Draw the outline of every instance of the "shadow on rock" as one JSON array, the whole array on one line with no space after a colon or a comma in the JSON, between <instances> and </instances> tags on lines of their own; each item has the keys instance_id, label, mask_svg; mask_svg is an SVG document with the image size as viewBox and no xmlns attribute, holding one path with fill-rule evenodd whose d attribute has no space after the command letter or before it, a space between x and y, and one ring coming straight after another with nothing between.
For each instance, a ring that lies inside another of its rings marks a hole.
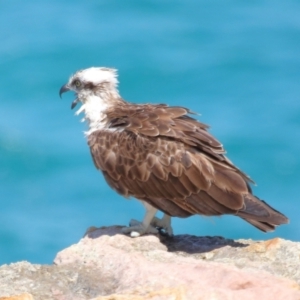
<instances>
[{"instance_id":1,"label":"shadow on rock","mask_svg":"<svg viewBox=\"0 0 300 300\"><path fill-rule=\"evenodd\" d=\"M209 236L201 237L190 235L177 235L172 238L161 239L162 243L166 246L169 252L185 252L189 254L203 253L207 252L227 246L234 247L246 247L249 245L243 243L237 242L231 239L226 239L222 237L218 236L212 236L214 237Z\"/></svg>"},{"instance_id":2,"label":"shadow on rock","mask_svg":"<svg viewBox=\"0 0 300 300\"><path fill-rule=\"evenodd\" d=\"M234 247L246 247L249 245L243 243L237 242L231 239L226 239L222 237L218 236L211 237L209 236L201 237L190 235L177 235L170 237L163 235L158 234L154 236L157 236L160 240L162 244L164 244L169 252L185 252L188 254L192 254L203 253L207 252L227 246ZM124 235L121 231L122 226L118 226L95 228L97 227L91 227L86 231L85 236L94 239L99 238L104 235L109 236Z\"/></svg>"}]
</instances>

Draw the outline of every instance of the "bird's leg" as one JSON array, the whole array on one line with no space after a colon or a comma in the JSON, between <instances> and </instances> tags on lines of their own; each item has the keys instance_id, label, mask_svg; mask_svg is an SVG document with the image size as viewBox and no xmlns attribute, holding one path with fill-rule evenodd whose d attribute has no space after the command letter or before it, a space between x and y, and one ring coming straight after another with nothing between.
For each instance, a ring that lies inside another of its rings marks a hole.
<instances>
[{"instance_id":1,"label":"bird's leg","mask_svg":"<svg viewBox=\"0 0 300 300\"><path fill-rule=\"evenodd\" d=\"M151 226L151 223L157 211L158 210L149 204L143 201L141 201L144 205L146 209L146 213L144 218L142 222L137 221L135 220L131 220L129 225L131 226L122 228L122 232L125 233L130 233L131 238L132 237L137 237L146 233L158 233L158 231L155 227Z\"/></svg>"},{"instance_id":2,"label":"bird's leg","mask_svg":"<svg viewBox=\"0 0 300 300\"><path fill-rule=\"evenodd\" d=\"M151 222L151 225L156 228L159 228L164 229L165 233L169 236L173 236L173 230L171 224L171 216L164 214L162 218L160 219L154 216L154 217Z\"/></svg>"}]
</instances>

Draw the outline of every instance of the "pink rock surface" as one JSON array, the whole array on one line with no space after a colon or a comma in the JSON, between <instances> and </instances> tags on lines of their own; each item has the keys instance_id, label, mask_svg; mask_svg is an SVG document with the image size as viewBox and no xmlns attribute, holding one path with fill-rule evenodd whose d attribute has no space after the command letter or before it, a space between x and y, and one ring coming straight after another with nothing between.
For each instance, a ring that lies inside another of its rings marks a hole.
<instances>
[{"instance_id":1,"label":"pink rock surface","mask_svg":"<svg viewBox=\"0 0 300 300\"><path fill-rule=\"evenodd\" d=\"M115 295L126 295L130 299L139 299L144 295L144 299L255 299L300 299L299 287L296 282L274 276L264 271L251 269L241 270L232 265L196 259L191 256L181 256L168 251L165 245L161 243L158 237L151 235L133 239L120 233L120 227L103 228L90 230L78 243L58 253L55 259L54 263L58 265L74 264L87 267L97 271L99 275L99 285L103 284L103 277L115 284ZM169 291L169 293L159 294L159 291ZM136 295L136 298L132 297L129 295ZM99 297L94 299L103 299Z\"/></svg>"}]
</instances>

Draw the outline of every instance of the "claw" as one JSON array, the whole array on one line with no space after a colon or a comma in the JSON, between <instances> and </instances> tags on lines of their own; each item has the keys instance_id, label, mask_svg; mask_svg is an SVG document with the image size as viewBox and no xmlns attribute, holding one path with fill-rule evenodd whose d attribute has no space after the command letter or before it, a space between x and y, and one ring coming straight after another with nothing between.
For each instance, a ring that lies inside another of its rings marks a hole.
<instances>
[{"instance_id":1,"label":"claw","mask_svg":"<svg viewBox=\"0 0 300 300\"><path fill-rule=\"evenodd\" d=\"M160 233L163 235L167 235L171 237L173 236L173 230L171 224L171 217L165 214L162 219L155 217L152 219L151 224L153 227L158 228Z\"/></svg>"},{"instance_id":2,"label":"claw","mask_svg":"<svg viewBox=\"0 0 300 300\"><path fill-rule=\"evenodd\" d=\"M136 220L131 220L129 224L129 227L124 227L122 228L122 232L126 234L130 234L131 237L138 237L144 234L157 234L158 232L158 230L154 227L150 225L147 229L143 223Z\"/></svg>"}]
</instances>

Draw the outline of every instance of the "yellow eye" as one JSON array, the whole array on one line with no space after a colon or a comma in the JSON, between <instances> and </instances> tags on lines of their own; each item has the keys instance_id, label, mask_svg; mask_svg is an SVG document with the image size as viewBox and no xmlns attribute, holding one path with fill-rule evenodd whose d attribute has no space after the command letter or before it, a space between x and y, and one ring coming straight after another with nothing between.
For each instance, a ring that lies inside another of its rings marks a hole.
<instances>
[{"instance_id":1,"label":"yellow eye","mask_svg":"<svg viewBox=\"0 0 300 300\"><path fill-rule=\"evenodd\" d=\"M75 80L74 83L77 88L81 86L81 84L80 80Z\"/></svg>"}]
</instances>

